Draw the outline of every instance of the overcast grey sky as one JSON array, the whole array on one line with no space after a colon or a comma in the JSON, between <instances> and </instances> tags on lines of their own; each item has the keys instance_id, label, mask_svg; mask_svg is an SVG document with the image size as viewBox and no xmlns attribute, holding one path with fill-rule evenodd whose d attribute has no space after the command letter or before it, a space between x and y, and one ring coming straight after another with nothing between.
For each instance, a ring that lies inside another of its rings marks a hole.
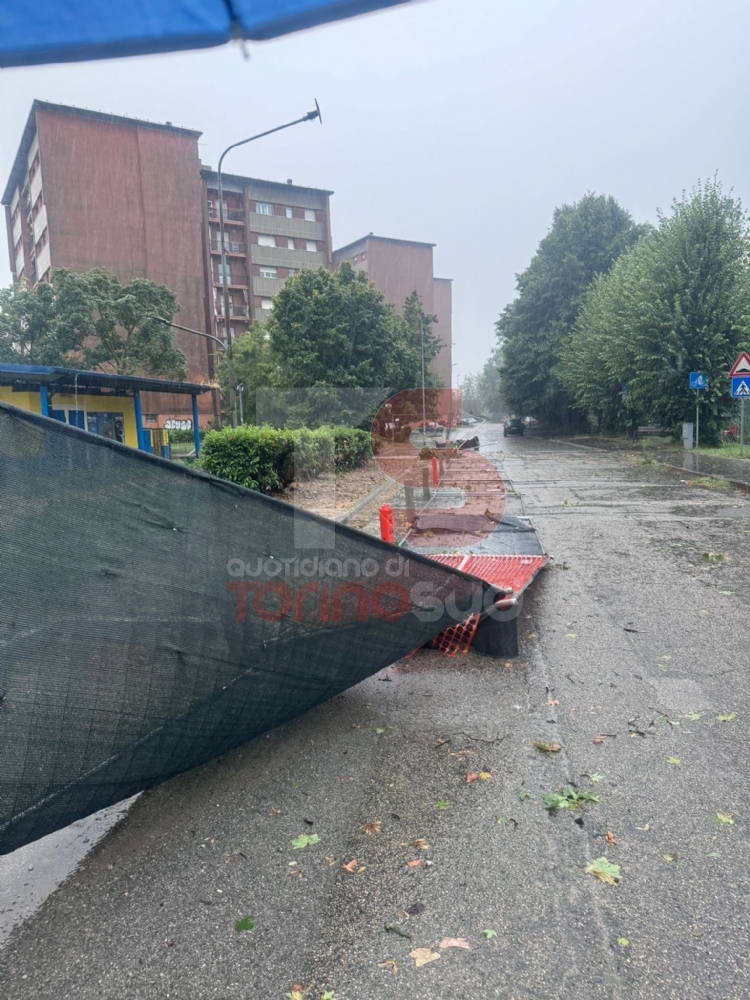
<instances>
[{"instance_id":1,"label":"overcast grey sky","mask_svg":"<svg viewBox=\"0 0 750 1000\"><path fill-rule=\"evenodd\" d=\"M744 0L428 0L249 47L247 62L238 46L174 55L0 71L0 175L4 186L33 97L202 129L202 161L215 167L220 150L233 141L303 114L318 97L325 125L307 124L232 153L226 166L239 173L333 189L332 212L334 246L344 245L372 230L376 235L435 242L436 275L454 279L454 371L458 378L481 367L494 343L493 321L514 293L514 274L524 267L549 225L554 207L591 191L614 195L639 220L654 219L657 205L667 209L673 196L714 172L750 206L750 80L748 49L750 5ZM0 284L11 282L3 244Z\"/></svg>"}]
</instances>

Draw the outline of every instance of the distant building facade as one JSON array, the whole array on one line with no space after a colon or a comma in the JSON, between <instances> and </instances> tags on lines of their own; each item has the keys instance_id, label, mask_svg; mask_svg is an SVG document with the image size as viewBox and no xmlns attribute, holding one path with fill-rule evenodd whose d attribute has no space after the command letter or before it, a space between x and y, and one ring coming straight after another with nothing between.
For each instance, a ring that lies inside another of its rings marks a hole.
<instances>
[{"instance_id":1,"label":"distant building facade","mask_svg":"<svg viewBox=\"0 0 750 1000\"><path fill-rule=\"evenodd\" d=\"M2 200L5 207L10 262L15 283L24 280L31 286L49 279L52 268L66 267L81 273L100 266L113 271L123 283L140 276L162 283L174 291L180 309L175 319L182 325L226 340L227 332L223 313L217 175L199 162L198 131L40 101L34 101ZM287 278L303 267L332 266L329 198L332 192L223 174L228 272L230 283L230 336L239 337L251 321L268 315L272 299ZM172 394L143 392L144 426L155 428L193 420L190 399ZM209 339L176 330L175 341L186 357L190 382L206 382L215 376L215 345ZM219 415L218 392L199 398L201 424Z\"/></svg>"},{"instance_id":2,"label":"distant building facade","mask_svg":"<svg viewBox=\"0 0 750 1000\"><path fill-rule=\"evenodd\" d=\"M254 319L265 320L273 306L272 300L287 279L303 268L332 267L329 191L297 186L290 181L281 183L222 173L225 238L230 295L229 320L233 338L240 336ZM208 233L207 281L212 289L208 322L222 339L226 338L223 293L217 173L204 168L201 173L204 188L205 226Z\"/></svg>"},{"instance_id":3,"label":"distant building facade","mask_svg":"<svg viewBox=\"0 0 750 1000\"><path fill-rule=\"evenodd\" d=\"M346 259L355 270L364 271L379 290L383 292L386 301L400 309L408 296L415 291L419 294L425 312L436 315L439 319L432 332L442 340L442 348L431 365L448 389L452 386L452 283L450 279L436 278L433 273L433 249L435 244L379 237L370 235L333 252L333 263L336 268Z\"/></svg>"}]
</instances>

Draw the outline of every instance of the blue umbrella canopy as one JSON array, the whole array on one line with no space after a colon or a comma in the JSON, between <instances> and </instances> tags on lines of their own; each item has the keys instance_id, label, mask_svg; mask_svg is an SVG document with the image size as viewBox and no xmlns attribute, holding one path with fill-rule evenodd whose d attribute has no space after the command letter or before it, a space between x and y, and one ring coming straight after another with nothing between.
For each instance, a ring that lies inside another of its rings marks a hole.
<instances>
[{"instance_id":1,"label":"blue umbrella canopy","mask_svg":"<svg viewBox=\"0 0 750 1000\"><path fill-rule=\"evenodd\" d=\"M323 23L408 1L404 0L34 0L0 0L0 67L96 59L223 45L232 38L266 39Z\"/></svg>"}]
</instances>

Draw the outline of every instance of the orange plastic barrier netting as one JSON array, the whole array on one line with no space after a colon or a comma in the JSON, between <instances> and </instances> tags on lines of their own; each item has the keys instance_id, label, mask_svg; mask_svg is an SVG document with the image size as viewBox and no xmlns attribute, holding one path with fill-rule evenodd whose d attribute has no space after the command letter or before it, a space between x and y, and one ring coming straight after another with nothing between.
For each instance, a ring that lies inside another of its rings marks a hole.
<instances>
[{"instance_id":1,"label":"orange plastic barrier netting","mask_svg":"<svg viewBox=\"0 0 750 1000\"><path fill-rule=\"evenodd\" d=\"M479 624L480 614L472 614L465 621L449 627L424 645L429 648L438 650L448 657L455 657L458 653L467 654Z\"/></svg>"}]
</instances>

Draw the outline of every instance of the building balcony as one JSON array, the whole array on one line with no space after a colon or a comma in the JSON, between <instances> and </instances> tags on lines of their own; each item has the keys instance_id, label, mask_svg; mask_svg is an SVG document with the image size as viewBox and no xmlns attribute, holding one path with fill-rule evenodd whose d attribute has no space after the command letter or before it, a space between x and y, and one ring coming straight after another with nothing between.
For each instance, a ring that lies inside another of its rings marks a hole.
<instances>
[{"instance_id":1,"label":"building balcony","mask_svg":"<svg viewBox=\"0 0 750 1000\"><path fill-rule=\"evenodd\" d=\"M246 274L236 272L232 272L228 278L228 284L230 287L249 288L248 278ZM216 287L223 288L223 279L221 275L214 273L213 276L213 282Z\"/></svg>"},{"instance_id":2,"label":"building balcony","mask_svg":"<svg viewBox=\"0 0 750 1000\"><path fill-rule=\"evenodd\" d=\"M245 305L238 305L232 306L230 303L230 310L229 312L230 320L235 319L247 319L249 316L249 308ZM222 305L218 303L215 306L215 316L219 319L223 321L224 313Z\"/></svg>"},{"instance_id":3,"label":"building balcony","mask_svg":"<svg viewBox=\"0 0 750 1000\"><path fill-rule=\"evenodd\" d=\"M243 210L232 209L226 209L224 213L224 222L242 223L244 226L245 218ZM219 213L218 209L209 205L208 212L209 218L215 220L219 220Z\"/></svg>"},{"instance_id":4,"label":"building balcony","mask_svg":"<svg viewBox=\"0 0 750 1000\"><path fill-rule=\"evenodd\" d=\"M281 289L287 279L283 278L272 279L259 276L253 276L253 283L252 288L254 294L264 297L274 297Z\"/></svg>"},{"instance_id":5,"label":"building balcony","mask_svg":"<svg viewBox=\"0 0 750 1000\"><path fill-rule=\"evenodd\" d=\"M282 248L270 248L254 244L250 246L252 263L267 264L273 266L290 267L298 270L304 268L315 268L327 265L327 257L325 253L302 250L294 250Z\"/></svg>"},{"instance_id":6,"label":"building balcony","mask_svg":"<svg viewBox=\"0 0 750 1000\"><path fill-rule=\"evenodd\" d=\"M42 205L41 209L37 215L33 222L33 237L35 245L38 242L47 226L47 212L46 205Z\"/></svg>"},{"instance_id":7,"label":"building balcony","mask_svg":"<svg viewBox=\"0 0 750 1000\"><path fill-rule=\"evenodd\" d=\"M41 280L49 269L51 264L50 249L50 245L48 242L37 256L36 265L36 271L37 275L35 280Z\"/></svg>"},{"instance_id":8,"label":"building balcony","mask_svg":"<svg viewBox=\"0 0 750 1000\"><path fill-rule=\"evenodd\" d=\"M41 167L35 174L29 186L29 205L33 207L42 189L42 178Z\"/></svg>"},{"instance_id":9,"label":"building balcony","mask_svg":"<svg viewBox=\"0 0 750 1000\"><path fill-rule=\"evenodd\" d=\"M323 223L307 221L300 219L290 219L279 215L270 216L253 213L249 213L248 221L251 231L259 233L301 238L319 241L324 241L326 237L325 229Z\"/></svg>"},{"instance_id":10,"label":"building balcony","mask_svg":"<svg viewBox=\"0 0 750 1000\"><path fill-rule=\"evenodd\" d=\"M228 255L237 255L246 256L246 244L243 242L231 240L227 240L226 245L226 251ZM210 241L210 249L212 253L221 253L221 244L220 240L213 240Z\"/></svg>"}]
</instances>

